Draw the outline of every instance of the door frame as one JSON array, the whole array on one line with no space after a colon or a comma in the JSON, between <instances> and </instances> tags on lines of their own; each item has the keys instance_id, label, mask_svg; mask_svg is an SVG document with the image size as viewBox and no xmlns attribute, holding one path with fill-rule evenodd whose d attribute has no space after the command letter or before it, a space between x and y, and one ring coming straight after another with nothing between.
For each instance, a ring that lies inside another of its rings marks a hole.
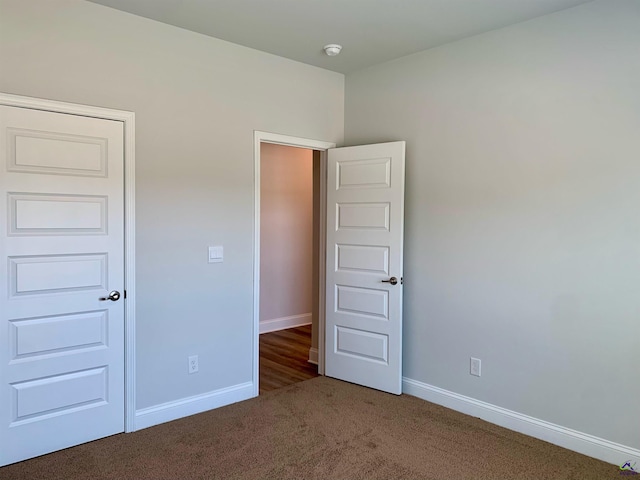
<instances>
[{"instance_id":1,"label":"door frame","mask_svg":"<svg viewBox=\"0 0 640 480\"><path fill-rule=\"evenodd\" d=\"M324 375L325 316L326 240L326 150L337 147L335 143L255 130L254 135L254 227L253 258L254 262L253 279L253 370L252 378L253 386L253 396L259 396L259 343L260 327L259 323L260 311L260 195L261 191L260 180L261 156L260 147L261 143L267 143L315 150L320 152L320 159L319 218L320 224L318 233L319 237L319 272L318 341L318 371L319 375Z\"/></svg>"},{"instance_id":2,"label":"door frame","mask_svg":"<svg viewBox=\"0 0 640 480\"><path fill-rule=\"evenodd\" d=\"M135 351L135 231L135 113L131 112L37 98L4 93L0 92L0 105L31 109L118 121L123 122L124 132L124 250L125 254L124 287L126 293L125 310L124 350L125 360L125 415L124 422L125 432L132 432L136 430L135 421L136 394L135 367L136 360Z\"/></svg>"}]
</instances>

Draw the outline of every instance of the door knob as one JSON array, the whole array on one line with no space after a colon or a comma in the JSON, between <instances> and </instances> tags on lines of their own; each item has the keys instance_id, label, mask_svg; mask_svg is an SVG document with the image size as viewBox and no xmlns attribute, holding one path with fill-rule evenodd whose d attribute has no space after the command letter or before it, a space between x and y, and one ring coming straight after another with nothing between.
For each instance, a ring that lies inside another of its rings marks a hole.
<instances>
[{"instance_id":1,"label":"door knob","mask_svg":"<svg viewBox=\"0 0 640 480\"><path fill-rule=\"evenodd\" d=\"M399 282L398 281L396 277L391 277L390 279L386 280L382 280L382 283L390 283L391 285L395 285Z\"/></svg>"},{"instance_id":2,"label":"door knob","mask_svg":"<svg viewBox=\"0 0 640 480\"><path fill-rule=\"evenodd\" d=\"M109 293L107 297L100 297L99 300L102 301L110 300L116 302L114 301L118 301L121 295L120 292L114 290Z\"/></svg>"}]
</instances>

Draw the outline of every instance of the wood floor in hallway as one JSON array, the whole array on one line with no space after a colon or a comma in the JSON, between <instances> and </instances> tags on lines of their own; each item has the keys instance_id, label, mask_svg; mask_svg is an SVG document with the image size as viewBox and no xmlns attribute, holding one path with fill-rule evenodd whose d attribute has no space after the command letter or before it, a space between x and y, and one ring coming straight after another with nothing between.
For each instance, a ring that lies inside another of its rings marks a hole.
<instances>
[{"instance_id":1,"label":"wood floor in hallway","mask_svg":"<svg viewBox=\"0 0 640 480\"><path fill-rule=\"evenodd\" d=\"M302 381L317 377L317 366L308 362L309 352L311 345L311 324L300 327L292 328L260 335L259 341L260 361L260 380L259 390L260 394Z\"/></svg>"}]
</instances>

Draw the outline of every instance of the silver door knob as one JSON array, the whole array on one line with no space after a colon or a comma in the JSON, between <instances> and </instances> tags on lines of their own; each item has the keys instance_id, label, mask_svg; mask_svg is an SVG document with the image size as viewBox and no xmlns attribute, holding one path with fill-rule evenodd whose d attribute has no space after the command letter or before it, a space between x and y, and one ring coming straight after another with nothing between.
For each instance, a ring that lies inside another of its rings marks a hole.
<instances>
[{"instance_id":1,"label":"silver door knob","mask_svg":"<svg viewBox=\"0 0 640 480\"><path fill-rule=\"evenodd\" d=\"M100 297L99 300L102 301L110 300L115 302L119 300L121 295L120 292L114 290L109 293L107 297Z\"/></svg>"},{"instance_id":2,"label":"silver door knob","mask_svg":"<svg viewBox=\"0 0 640 480\"><path fill-rule=\"evenodd\" d=\"M390 283L391 285L395 285L399 282L398 281L396 277L391 277L390 279L386 280L382 280L382 283Z\"/></svg>"}]
</instances>

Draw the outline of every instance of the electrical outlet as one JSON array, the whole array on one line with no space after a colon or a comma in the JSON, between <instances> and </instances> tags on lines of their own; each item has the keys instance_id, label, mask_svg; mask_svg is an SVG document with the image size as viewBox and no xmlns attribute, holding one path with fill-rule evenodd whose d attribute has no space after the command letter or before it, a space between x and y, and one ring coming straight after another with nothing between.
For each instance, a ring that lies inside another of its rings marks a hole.
<instances>
[{"instance_id":1,"label":"electrical outlet","mask_svg":"<svg viewBox=\"0 0 640 480\"><path fill-rule=\"evenodd\" d=\"M197 373L199 370L199 366L198 355L188 356L188 373L190 374Z\"/></svg>"},{"instance_id":2,"label":"electrical outlet","mask_svg":"<svg viewBox=\"0 0 640 480\"><path fill-rule=\"evenodd\" d=\"M470 360L470 374L479 377L481 376L481 360L477 358L471 357Z\"/></svg>"}]
</instances>

